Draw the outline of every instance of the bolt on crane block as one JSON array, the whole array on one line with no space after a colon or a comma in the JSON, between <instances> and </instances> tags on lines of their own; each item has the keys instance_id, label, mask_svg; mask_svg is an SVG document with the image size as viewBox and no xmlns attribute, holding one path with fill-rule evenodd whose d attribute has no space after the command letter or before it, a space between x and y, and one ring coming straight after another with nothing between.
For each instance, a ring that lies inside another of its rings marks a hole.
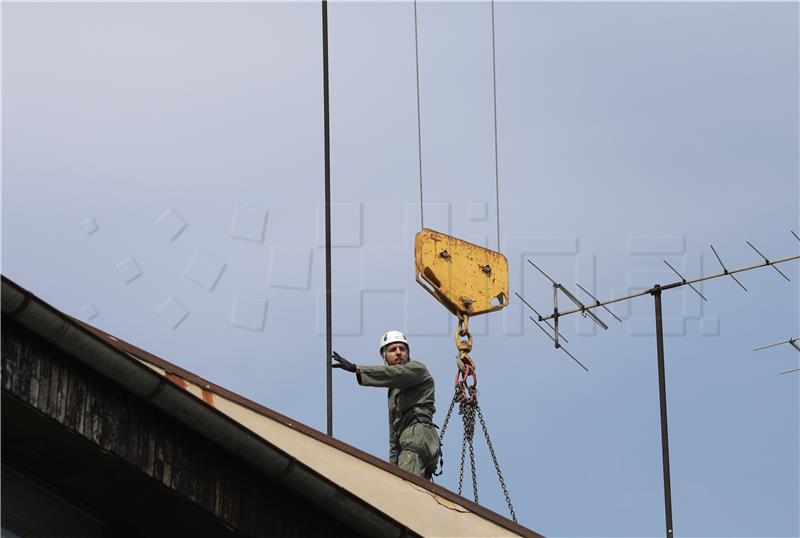
<instances>
[{"instance_id":1,"label":"bolt on crane block","mask_svg":"<svg viewBox=\"0 0 800 538\"><path fill-rule=\"evenodd\" d=\"M500 310L508 305L508 263L506 258L500 253L430 229L425 228L415 235L415 265L417 282L457 317L462 318Z\"/></svg>"}]
</instances>

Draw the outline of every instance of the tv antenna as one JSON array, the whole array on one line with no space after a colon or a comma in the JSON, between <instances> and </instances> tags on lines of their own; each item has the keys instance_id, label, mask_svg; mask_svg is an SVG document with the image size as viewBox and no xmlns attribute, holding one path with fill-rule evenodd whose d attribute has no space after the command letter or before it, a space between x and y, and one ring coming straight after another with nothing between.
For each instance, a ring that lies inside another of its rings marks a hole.
<instances>
[{"instance_id":1,"label":"tv antenna","mask_svg":"<svg viewBox=\"0 0 800 538\"><path fill-rule=\"evenodd\" d=\"M791 338L784 341L765 345L754 349L754 351L757 351L772 347L778 346L779 345L788 344L800 352L800 345L798 345L798 338ZM779 374L785 374L800 371L800 368L792 369L780 372Z\"/></svg>"},{"instance_id":2,"label":"tv antenna","mask_svg":"<svg viewBox=\"0 0 800 538\"><path fill-rule=\"evenodd\" d=\"M588 372L588 369L561 345L560 340L565 340L559 331L559 319L564 316L577 313L589 318L604 329L609 328L592 310L602 308L620 322L623 321L606 307L608 305L647 295L654 297L659 391L661 432L666 534L667 538L673 538L673 532L668 433L664 354L664 344L661 296L663 292L688 286L706 302L707 298L692 284L727 276L734 280L745 292L749 290L733 275L740 273L769 266L779 273L781 277L790 280L776 265L798 259L800 255L789 256L777 259L769 259L749 241L745 242L762 258L763 262L731 270L727 269L715 248L711 245L712 250L722 268L721 272L692 279L687 279L665 260L662 261L681 279L675 282L663 285L657 284L648 289L624 296L600 301L580 285L575 284L595 302L583 303L562 284L557 282L530 260L527 261L551 282L553 291L553 313L544 317L518 294L516 294L538 317L528 316L554 343L556 349L561 349ZM566 296L576 306L562 311L558 310L558 291ZM795 339L787 342L800 351ZM552 336L541 324L547 325L552 331ZM792 235L800 242L800 237L792 230Z\"/></svg>"}]
</instances>

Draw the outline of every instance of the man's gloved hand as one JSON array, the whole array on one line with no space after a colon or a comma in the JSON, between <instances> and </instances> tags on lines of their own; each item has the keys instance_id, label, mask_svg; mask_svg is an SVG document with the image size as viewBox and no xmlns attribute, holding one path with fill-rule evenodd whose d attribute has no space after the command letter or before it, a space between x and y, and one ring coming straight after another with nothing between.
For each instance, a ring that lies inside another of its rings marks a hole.
<instances>
[{"instance_id":1,"label":"man's gloved hand","mask_svg":"<svg viewBox=\"0 0 800 538\"><path fill-rule=\"evenodd\" d=\"M352 363L343 357L338 354L337 352L333 351L332 355L332 359L337 362L337 364L333 364L331 368L340 368L347 371L356 373L357 369L356 365Z\"/></svg>"}]
</instances>

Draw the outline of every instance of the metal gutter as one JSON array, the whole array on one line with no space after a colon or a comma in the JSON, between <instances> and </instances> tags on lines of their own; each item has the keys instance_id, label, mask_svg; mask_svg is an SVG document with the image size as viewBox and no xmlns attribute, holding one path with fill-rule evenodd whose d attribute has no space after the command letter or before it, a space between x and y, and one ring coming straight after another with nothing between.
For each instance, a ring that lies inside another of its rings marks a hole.
<instances>
[{"instance_id":1,"label":"metal gutter","mask_svg":"<svg viewBox=\"0 0 800 538\"><path fill-rule=\"evenodd\" d=\"M250 463L347 524L357 520L362 532L382 536L396 536L400 533L436 536L522 536L537 537L541 535L461 496L437 484L404 471L398 467L206 380L178 366L55 309L6 278L2 276L2 315L13 317L94 369L144 399L151 401L166 413ZM293 465L301 468L308 477L300 484L292 469ZM269 457L263 454L267 446L271 452Z\"/></svg>"},{"instance_id":2,"label":"metal gutter","mask_svg":"<svg viewBox=\"0 0 800 538\"><path fill-rule=\"evenodd\" d=\"M227 449L268 476L348 525L355 525L367 535L394 537L408 536L406 527L361 501L235 422L211 406L207 405L143 364L132 360L127 354L85 330L78 323L42 301L3 276L2 281L2 313L63 350L95 371L109 378L135 395L147 400L165 413Z\"/></svg>"}]
</instances>

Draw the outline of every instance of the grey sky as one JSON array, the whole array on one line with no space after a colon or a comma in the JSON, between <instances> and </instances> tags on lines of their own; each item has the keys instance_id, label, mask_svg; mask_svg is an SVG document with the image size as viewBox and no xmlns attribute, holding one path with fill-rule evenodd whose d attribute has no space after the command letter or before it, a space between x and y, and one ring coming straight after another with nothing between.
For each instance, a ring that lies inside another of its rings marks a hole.
<instances>
[{"instance_id":1,"label":"grey sky","mask_svg":"<svg viewBox=\"0 0 800 538\"><path fill-rule=\"evenodd\" d=\"M322 99L320 6L316 3L51 4L5 2L3 8L2 69L2 272L53 305L234 391L321 430L325 425ZM501 2L496 5L497 89L502 250L509 260L511 287L542 311L552 309L550 285L525 262L530 258L571 289L577 280L602 299L675 279L662 258L690 277L719 270L708 244L713 242L730 268L758 262L746 239L773 258L797 253L800 212L798 167L798 3L571 3ZM586 320L563 320L570 350L591 369L586 374L546 340L513 295L509 309L473 322L482 405L521 523L552 536L652 536L664 533L653 304L647 296L613 308L625 321L600 334ZM768 268L740 276L749 293L721 279L701 286L708 304L686 289L664 295L674 521L676 536L797 536L799 531L799 378L776 374L798 366L799 354L787 346L752 353L760 345L800 335L797 262L782 266L791 284ZM427 364L437 380L438 422L448 406L454 369L453 321L413 280L413 236L420 228L412 3L337 3L330 4L335 349L355 362L377 362L377 338L390 327L409 331L414 356ZM496 247L489 3L419 3L421 111L426 226ZM335 372L335 436L383 458L386 454L385 396ZM487 453L478 442L482 504L506 513ZM460 426L454 423L445 440L445 487L455 488Z\"/></svg>"}]
</instances>

